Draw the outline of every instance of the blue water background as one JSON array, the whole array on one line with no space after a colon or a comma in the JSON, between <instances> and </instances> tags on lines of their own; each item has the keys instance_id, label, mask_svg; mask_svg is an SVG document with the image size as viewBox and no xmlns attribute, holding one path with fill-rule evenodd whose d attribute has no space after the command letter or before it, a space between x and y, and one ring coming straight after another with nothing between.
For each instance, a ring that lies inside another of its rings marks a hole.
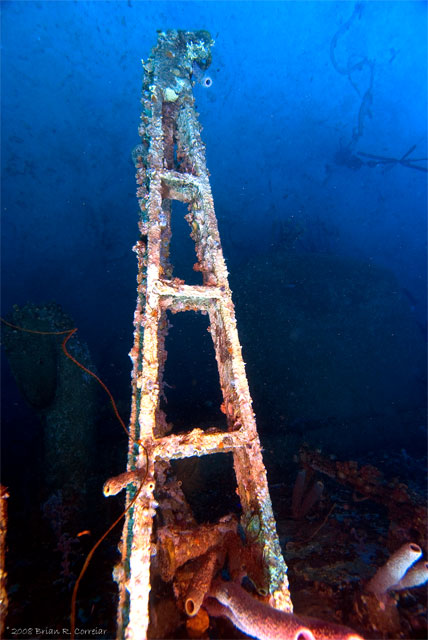
<instances>
[{"instance_id":1,"label":"blue water background","mask_svg":"<svg viewBox=\"0 0 428 640\"><path fill-rule=\"evenodd\" d=\"M135 294L136 261L131 249L137 237L137 207L131 150L138 142L142 62L156 42L156 29L208 29L215 40L210 87L194 86L217 215L225 254L232 276L244 261L269 252L284 221L296 221L307 229L309 248L383 267L396 275L397 289L404 294L417 331L426 335L426 251L427 173L395 163L376 163L358 152L399 159L415 144L411 158L427 157L427 4L423 2L130 2L2 2L2 308L6 314L15 303L57 301L71 314L107 384L123 398L129 397L130 348ZM6 363L5 386L13 394ZM250 380L250 388L262 384L261 380Z\"/></svg>"}]
</instances>

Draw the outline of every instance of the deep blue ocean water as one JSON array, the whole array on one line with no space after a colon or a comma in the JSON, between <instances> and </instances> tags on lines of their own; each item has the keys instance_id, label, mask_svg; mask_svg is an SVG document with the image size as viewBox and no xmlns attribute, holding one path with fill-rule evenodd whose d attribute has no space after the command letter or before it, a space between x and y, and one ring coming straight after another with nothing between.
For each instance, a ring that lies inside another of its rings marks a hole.
<instances>
[{"instance_id":1,"label":"deep blue ocean water","mask_svg":"<svg viewBox=\"0 0 428 640\"><path fill-rule=\"evenodd\" d=\"M274 482L287 470L303 441L346 459L365 456L380 465L384 455L396 461L392 473L419 484L426 447L426 380L427 64L427 2L389 2L166 2L129 0L121 2L1 2L1 110L2 316L8 317L14 305L57 303L70 317L95 369L112 390L126 416L129 407L132 334L136 292L136 261L131 249L136 240L138 215L132 150L138 143L142 66L156 42L158 29L209 30L214 40L212 64L194 88L224 254L228 265L255 412ZM170 417L181 428L193 421L214 420L220 399L214 356L205 333L175 317L167 346L172 359L165 370ZM49 497L41 470L44 458L39 418L19 394L6 357L2 358L4 481L20 504L38 513ZM100 424L86 455L102 461L92 474L108 477L112 464L119 473L125 463L126 443L102 398L88 402L87 417L96 412ZM175 254L183 274L194 261L187 225L176 221ZM36 363L26 361L27 373L40 379ZM38 488L33 502L27 491L34 481ZM14 578L15 589L25 601L19 579ZM270 454L270 441L285 445Z\"/></svg>"}]
</instances>

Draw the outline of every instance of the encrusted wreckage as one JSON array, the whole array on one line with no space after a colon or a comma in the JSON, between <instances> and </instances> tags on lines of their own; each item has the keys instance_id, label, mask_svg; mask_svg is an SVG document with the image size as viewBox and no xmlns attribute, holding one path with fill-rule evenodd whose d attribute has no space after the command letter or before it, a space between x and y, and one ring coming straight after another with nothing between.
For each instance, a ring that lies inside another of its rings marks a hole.
<instances>
[{"instance_id":1,"label":"encrusted wreckage","mask_svg":"<svg viewBox=\"0 0 428 640\"><path fill-rule=\"evenodd\" d=\"M4 486L0 484L0 637L4 637L4 627L8 604L8 600L6 584L7 574L5 568L6 544L7 520L7 500L9 497L8 489Z\"/></svg>"},{"instance_id":2,"label":"encrusted wreckage","mask_svg":"<svg viewBox=\"0 0 428 640\"><path fill-rule=\"evenodd\" d=\"M339 461L323 455L318 451L311 450L305 445L300 448L299 456L300 460L305 469L319 472L345 485L351 486L354 491L353 498L356 502L369 499L380 504L386 508L390 523L388 535L389 548L396 548L398 544L401 544L403 539L412 540L424 548L427 546L427 523L428 517L427 506L424 500L396 478L388 480L381 471L372 465L360 465L355 461Z\"/></svg>"},{"instance_id":3,"label":"encrusted wreckage","mask_svg":"<svg viewBox=\"0 0 428 640\"><path fill-rule=\"evenodd\" d=\"M238 559L234 568L229 557L229 572L238 576L251 572L250 566L259 563L258 591L268 596L273 607L286 612L292 611L285 566L277 536L265 470L237 330L233 303L215 215L203 145L192 92L192 75L196 66L203 71L210 65L212 40L208 32L167 31L158 33L158 43L144 67L140 136L142 141L132 153L137 171L137 195L141 212L139 227L141 236L134 249L138 259L138 294L134 322L134 344L130 354L133 364L128 470L105 488L106 496L128 486L127 501L135 500L126 516L121 545L122 560L114 572L119 586L118 637L139 640L146 637L149 623L149 593L156 575L166 582L173 580L179 606L190 616L196 615L215 575L223 563L232 544ZM173 312L191 311L208 314L219 374L227 430L194 428L186 433L168 435L169 428L160 405L164 367L167 356L164 345L168 327L167 310ZM196 524L180 486L171 472L170 460L232 452L241 509L240 524L251 545L240 543L237 516L224 516L218 523ZM193 268L202 273L203 285L189 285L173 276L169 253L171 233L171 207L174 200L187 203L190 234L195 243L197 262ZM186 565L186 577L179 571ZM252 561L243 560L246 552Z\"/></svg>"}]
</instances>

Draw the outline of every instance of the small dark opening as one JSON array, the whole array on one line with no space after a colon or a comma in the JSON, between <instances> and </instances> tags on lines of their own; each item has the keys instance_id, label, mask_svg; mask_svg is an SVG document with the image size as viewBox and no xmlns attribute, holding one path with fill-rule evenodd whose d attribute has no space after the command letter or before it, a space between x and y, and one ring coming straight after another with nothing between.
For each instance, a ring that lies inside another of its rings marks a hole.
<instances>
[{"instance_id":1,"label":"small dark opening","mask_svg":"<svg viewBox=\"0 0 428 640\"><path fill-rule=\"evenodd\" d=\"M175 151L176 144L175 143L175 133L176 121L177 105L173 103L164 103L162 107L162 123L164 147L164 153L166 168L171 170L175 168L174 160L176 156Z\"/></svg>"},{"instance_id":2,"label":"small dark opening","mask_svg":"<svg viewBox=\"0 0 428 640\"><path fill-rule=\"evenodd\" d=\"M198 523L213 522L230 513L241 514L241 507L239 497L236 492L237 485L233 467L233 457L231 453L221 453L217 454L171 461L174 473L181 482L181 487Z\"/></svg>"},{"instance_id":3,"label":"small dark opening","mask_svg":"<svg viewBox=\"0 0 428 640\"><path fill-rule=\"evenodd\" d=\"M166 414L167 422L174 424L172 433L179 433L198 427L204 429L214 427L225 431L227 427L226 418L220 408L223 401L213 343L207 328L209 324L209 316L194 312L184 312L173 314L168 311L168 322L172 325L167 336L165 346L168 354L164 374L164 394L166 399L161 399L161 407Z\"/></svg>"},{"instance_id":4,"label":"small dark opening","mask_svg":"<svg viewBox=\"0 0 428 640\"><path fill-rule=\"evenodd\" d=\"M199 285L203 285L202 273L193 269L193 265L197 262L197 258L195 248L195 244L190 235L191 230L187 221L184 217L187 213L187 204L179 201L173 200L171 210L171 229L172 235L170 243L170 261L173 266L173 276L185 280L186 284Z\"/></svg>"}]
</instances>

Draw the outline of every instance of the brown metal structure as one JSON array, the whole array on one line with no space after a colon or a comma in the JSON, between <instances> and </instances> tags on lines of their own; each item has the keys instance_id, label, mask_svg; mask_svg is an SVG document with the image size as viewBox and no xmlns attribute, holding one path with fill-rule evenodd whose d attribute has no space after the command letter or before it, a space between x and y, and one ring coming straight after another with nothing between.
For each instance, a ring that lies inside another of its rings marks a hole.
<instances>
[{"instance_id":1,"label":"brown metal structure","mask_svg":"<svg viewBox=\"0 0 428 640\"><path fill-rule=\"evenodd\" d=\"M195 566L184 610L190 615L198 608L222 557L227 535L236 535L237 521L232 515L215 524L196 524L178 484L171 478L169 460L227 452L232 453L242 512L240 521L244 531L253 531L252 543L258 547L267 581L267 590L275 607L287 611L292 611L285 565L279 545L266 476L237 330L233 303L214 210L213 201L192 91L192 75L197 64L204 71L211 61L210 49L213 43L208 32L169 31L158 33L158 43L144 67L142 123L139 130L142 141L133 154L137 170L137 195L141 211L140 230L141 236L134 249L138 259L138 295L134 321L134 345L130 354L133 364L128 470L114 492L128 484L128 505L138 490L139 478L144 480L135 502L127 514L121 544L122 560L114 573L119 586L118 637L139 640L146 637L149 621L149 595L154 570L166 581L172 580L179 567L190 561L200 561ZM166 314L170 312L192 311L208 314L220 379L227 430L195 428L186 433L168 435L168 427L160 402L166 353L164 346L168 326ZM193 268L202 273L203 285L194 286L172 277L169 250L171 234L171 204L174 199L188 204L187 219L196 250L197 262ZM161 522L153 523L157 509L162 515Z\"/></svg>"}]
</instances>

